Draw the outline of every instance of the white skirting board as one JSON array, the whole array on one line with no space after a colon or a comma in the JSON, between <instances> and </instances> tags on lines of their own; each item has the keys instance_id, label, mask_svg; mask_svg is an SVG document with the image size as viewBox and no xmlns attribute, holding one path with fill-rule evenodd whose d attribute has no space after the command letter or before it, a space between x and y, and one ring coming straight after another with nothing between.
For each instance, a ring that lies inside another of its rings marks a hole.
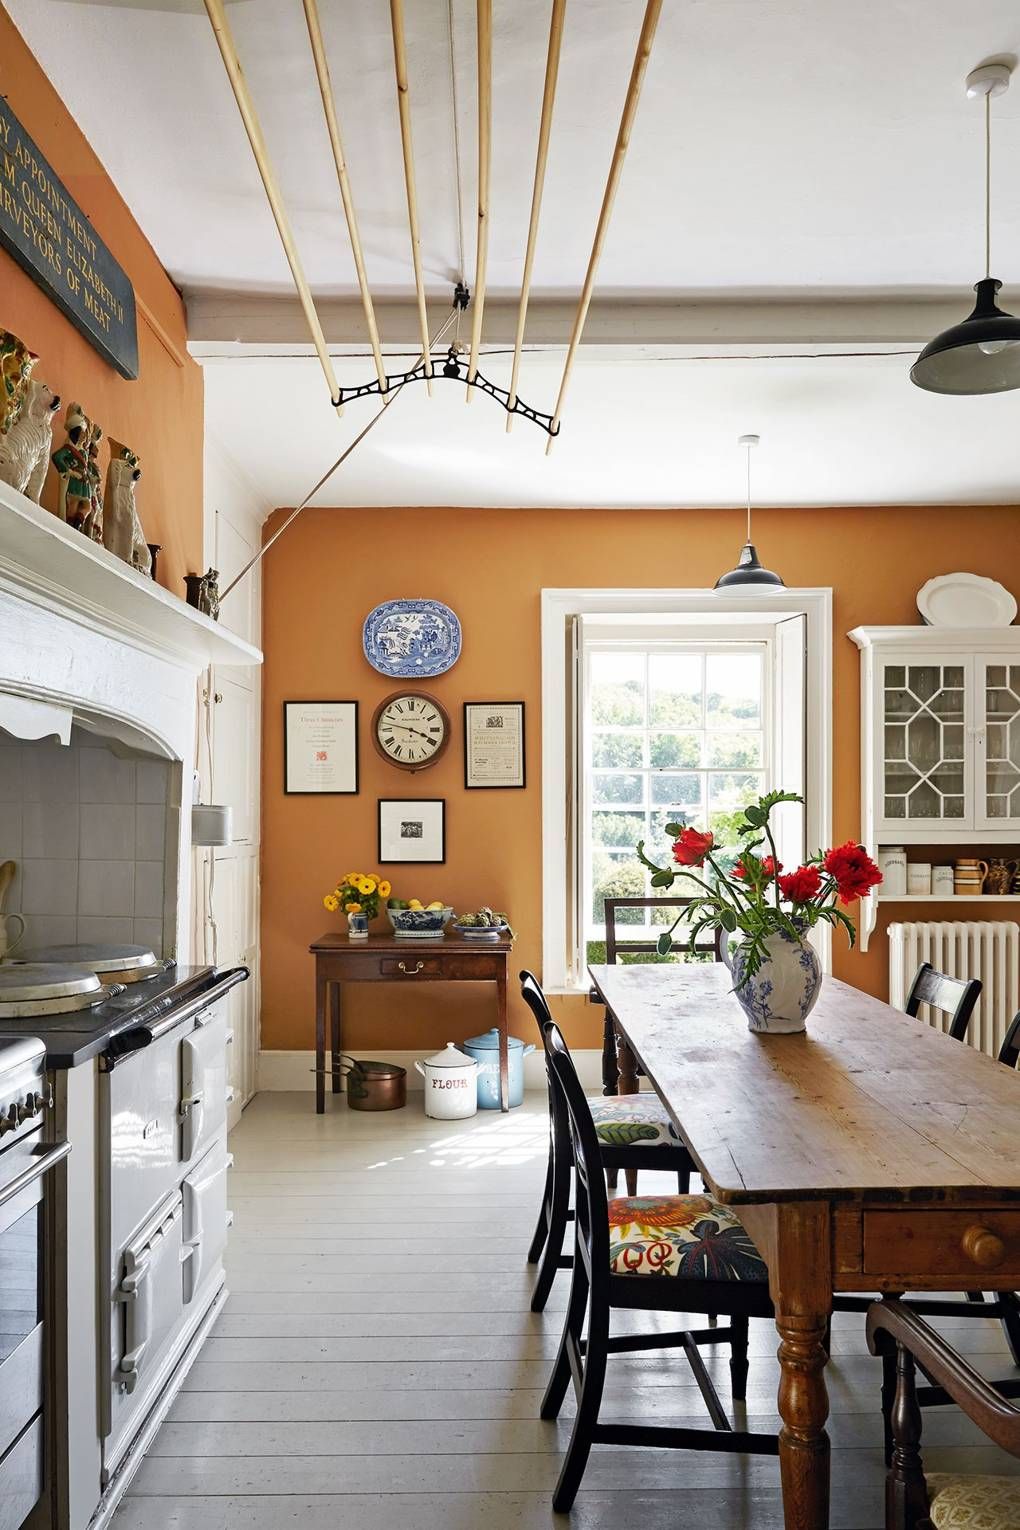
<instances>
[{"instance_id":1,"label":"white skirting board","mask_svg":"<svg viewBox=\"0 0 1020 1530\"><path fill-rule=\"evenodd\" d=\"M262 1050L259 1055L258 1086L259 1091L313 1091L315 1082L313 1051ZM380 1056L407 1069L407 1085L409 1090L422 1090L423 1078L414 1067L414 1061L432 1055L436 1048L414 1052L380 1048L376 1051L360 1049L366 1057ZM571 1053L584 1087L590 1092L602 1092L601 1049L575 1049ZM537 1051L525 1057L525 1089L542 1091L546 1086L544 1063ZM331 1084L327 1078L327 1091Z\"/></svg>"}]
</instances>

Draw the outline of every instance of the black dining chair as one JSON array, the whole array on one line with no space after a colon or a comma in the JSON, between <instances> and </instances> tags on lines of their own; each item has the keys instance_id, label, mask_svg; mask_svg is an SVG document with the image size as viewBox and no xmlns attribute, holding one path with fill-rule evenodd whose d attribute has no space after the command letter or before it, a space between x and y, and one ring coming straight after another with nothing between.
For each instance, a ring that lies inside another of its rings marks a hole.
<instances>
[{"instance_id":1,"label":"black dining chair","mask_svg":"<svg viewBox=\"0 0 1020 1530\"><path fill-rule=\"evenodd\" d=\"M869 1308L867 1331L869 1349L883 1358L883 1413L888 1440L885 1530L947 1530L951 1527L973 1526L975 1530L1016 1530L1020 1523L1020 1479L1017 1475L933 1474L926 1479L921 1452L922 1415L919 1404L923 1390L915 1384L918 1369L993 1442L1014 1457L1020 1457L1020 1409L1013 1406L946 1341L903 1302L886 1298Z\"/></svg>"},{"instance_id":2,"label":"black dining chair","mask_svg":"<svg viewBox=\"0 0 1020 1530\"><path fill-rule=\"evenodd\" d=\"M542 1419L556 1418L571 1380L578 1400L571 1435L553 1498L554 1511L568 1512L574 1501L593 1444L767 1454L778 1454L778 1436L734 1429L700 1354L700 1347L729 1342L732 1397L740 1402L746 1395L749 1318L774 1318L765 1262L732 1209L704 1195L607 1198L601 1149L587 1100L562 1035L553 1021L543 1027L547 1062L552 1079L556 1131L571 1141L575 1184L575 1243L571 1288L559 1349L540 1409ZM711 1427L695 1428L601 1422L601 1404L610 1355L668 1348L682 1348L708 1412ZM611 1334L612 1313L618 1310L718 1314L730 1318L728 1327Z\"/></svg>"},{"instance_id":3,"label":"black dining chair","mask_svg":"<svg viewBox=\"0 0 1020 1530\"><path fill-rule=\"evenodd\" d=\"M956 1040L965 1041L972 1015L982 991L982 985L979 979L962 980L940 973L927 961L919 966L905 1004L905 1013L916 1018L923 1003L949 1016L948 1033Z\"/></svg>"},{"instance_id":4,"label":"black dining chair","mask_svg":"<svg viewBox=\"0 0 1020 1530\"><path fill-rule=\"evenodd\" d=\"M595 1126L604 1172L632 1171L639 1167L676 1173L679 1192L686 1193L690 1186L690 1174L695 1166L664 1106L653 1093L609 1097L595 1096L587 1099ZM572 1156L568 1134L562 1131L557 1138L554 1087L547 1070L550 1127L549 1152L539 1218L528 1254L528 1263L540 1265L531 1303L532 1311L543 1311L557 1270L572 1267L572 1256L562 1254L566 1229L573 1216L570 1206ZM520 972L521 992L536 1020L544 1046L544 1027L554 1021L543 991L535 976L527 971Z\"/></svg>"}]
</instances>

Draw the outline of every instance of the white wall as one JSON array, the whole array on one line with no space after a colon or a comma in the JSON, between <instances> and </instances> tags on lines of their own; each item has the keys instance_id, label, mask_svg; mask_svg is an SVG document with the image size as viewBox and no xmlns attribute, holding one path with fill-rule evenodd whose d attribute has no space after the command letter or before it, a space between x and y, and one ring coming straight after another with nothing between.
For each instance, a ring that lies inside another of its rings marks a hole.
<instances>
[{"instance_id":1,"label":"white wall","mask_svg":"<svg viewBox=\"0 0 1020 1530\"><path fill-rule=\"evenodd\" d=\"M229 804L233 811L233 844L222 848L195 850L195 921L194 944L196 959L212 959L214 953L221 967L243 963L252 970L252 980L232 990L229 1000L234 1042L230 1056L230 1080L234 1093L230 1124L238 1119L243 1103L254 1094L259 1035L259 892L261 741L261 668L214 669L200 679L197 754L202 801ZM261 526L271 507L223 445L207 432L205 454L205 563L218 569L223 591L261 544ZM261 642L261 570L257 566L224 601L219 622L258 647Z\"/></svg>"}]
</instances>

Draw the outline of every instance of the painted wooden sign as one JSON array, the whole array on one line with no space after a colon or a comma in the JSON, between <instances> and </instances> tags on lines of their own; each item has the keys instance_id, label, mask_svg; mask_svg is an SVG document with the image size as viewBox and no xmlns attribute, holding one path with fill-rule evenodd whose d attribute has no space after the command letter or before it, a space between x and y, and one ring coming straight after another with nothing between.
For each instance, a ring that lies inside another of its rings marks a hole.
<instances>
[{"instance_id":1,"label":"painted wooden sign","mask_svg":"<svg viewBox=\"0 0 1020 1530\"><path fill-rule=\"evenodd\" d=\"M4 101L0 96L0 242L107 361L125 377L133 379L139 375L135 299L129 279ZM0 312L0 328L12 317Z\"/></svg>"}]
</instances>

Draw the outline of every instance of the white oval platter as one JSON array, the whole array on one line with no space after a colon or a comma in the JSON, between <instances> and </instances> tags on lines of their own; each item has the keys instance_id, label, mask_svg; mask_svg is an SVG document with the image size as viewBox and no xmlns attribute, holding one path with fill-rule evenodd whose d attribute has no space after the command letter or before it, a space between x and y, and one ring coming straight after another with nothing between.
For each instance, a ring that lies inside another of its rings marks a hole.
<instances>
[{"instance_id":1,"label":"white oval platter","mask_svg":"<svg viewBox=\"0 0 1020 1530\"><path fill-rule=\"evenodd\" d=\"M926 582L917 593L916 605L925 623L930 626L950 628L988 627L1004 627L1012 624L1017 614L1017 601L1005 587L993 579L965 572L955 572L934 577Z\"/></svg>"}]
</instances>

